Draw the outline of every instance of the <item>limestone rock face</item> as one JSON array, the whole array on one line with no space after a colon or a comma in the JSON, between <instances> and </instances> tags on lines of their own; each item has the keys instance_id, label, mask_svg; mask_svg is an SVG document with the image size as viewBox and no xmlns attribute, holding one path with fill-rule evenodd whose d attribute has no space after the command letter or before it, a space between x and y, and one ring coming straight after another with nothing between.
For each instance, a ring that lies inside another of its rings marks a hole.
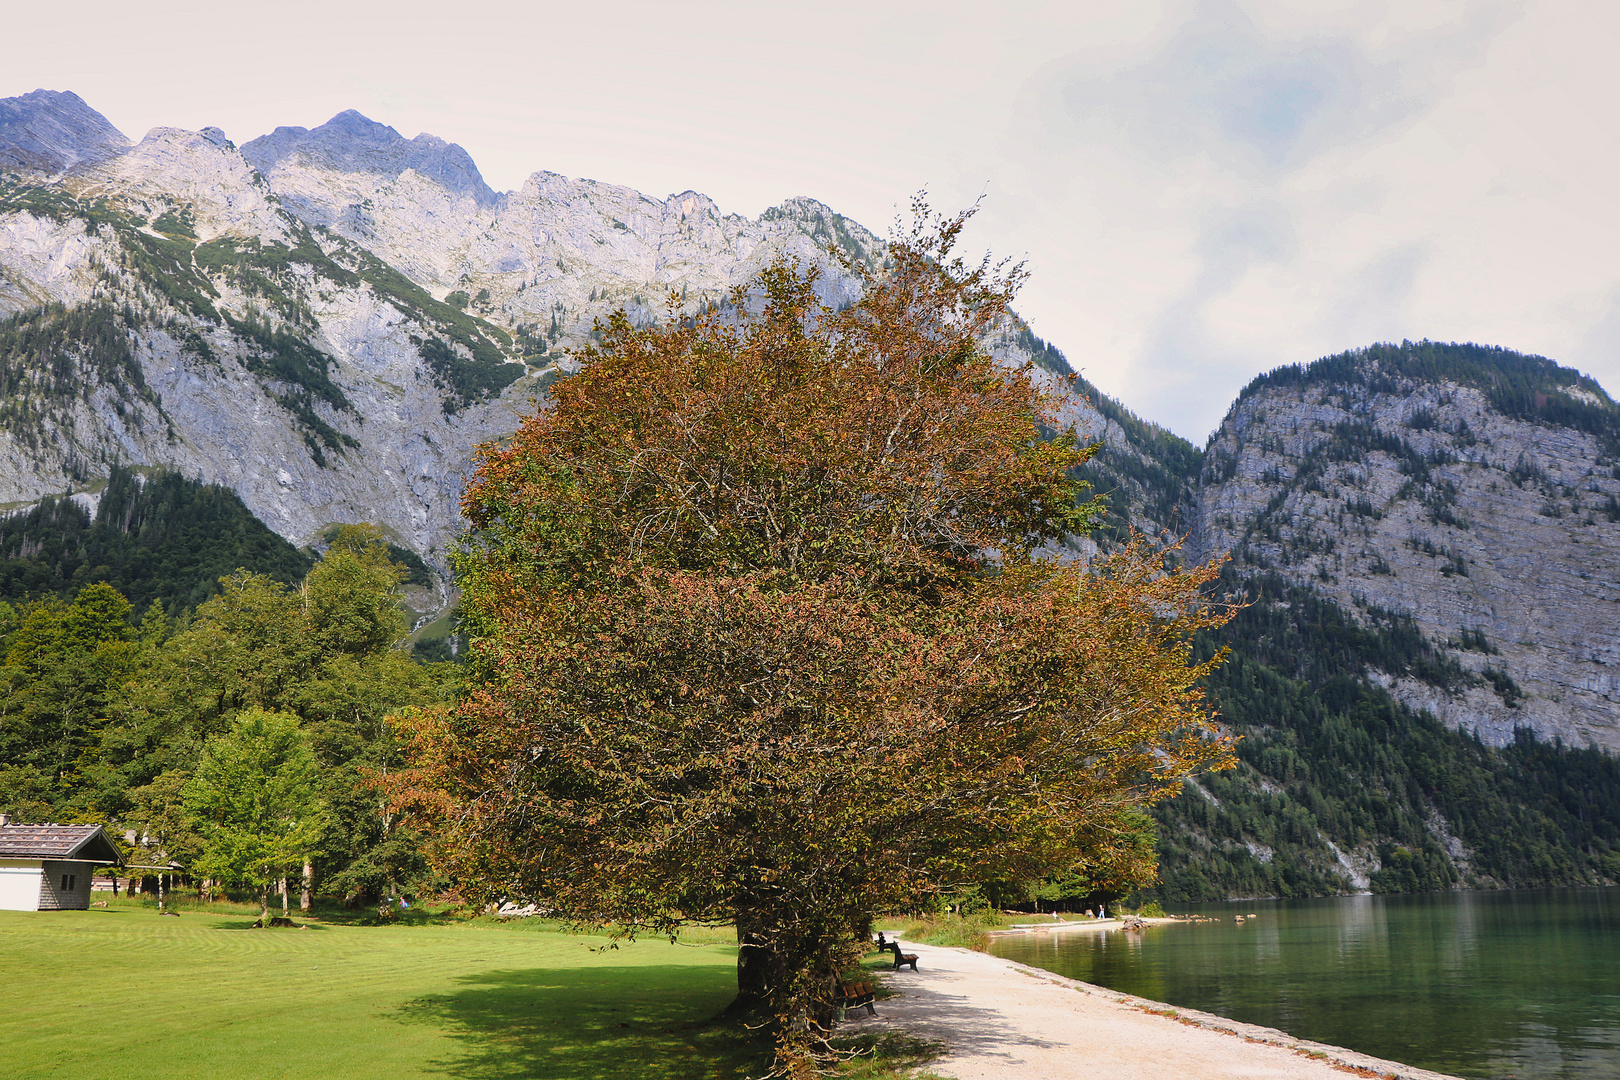
<instances>
[{"instance_id":1,"label":"limestone rock face","mask_svg":"<svg viewBox=\"0 0 1620 1080\"><path fill-rule=\"evenodd\" d=\"M0 169L47 175L59 174L81 164L94 163L124 152L131 145L127 138L74 93L50 91L41 89L14 98L0 99Z\"/></svg>"},{"instance_id":2,"label":"limestone rock face","mask_svg":"<svg viewBox=\"0 0 1620 1080\"><path fill-rule=\"evenodd\" d=\"M0 176L0 350L15 369L0 430L0 507L94 486L112 462L178 468L195 479L229 485L265 523L295 543L309 544L332 522L373 521L443 571L445 551L459 528L459 492L475 446L508 433L600 317L621 306L640 321L717 299L783 254L821 269L820 292L831 305L853 301L858 286L826 253L831 244L863 259L880 253L879 238L813 199L792 198L754 220L726 212L692 190L660 200L623 187L537 171L517 192L492 193L463 149L428 135L408 139L351 111L315 129L282 128L239 149L220 131L157 128L134 146L72 94L0 101L8 125L0 152L33 163ZM1076 397L1068 418L1090 438L1107 435L1110 421ZM1033 339L1014 327L994 347L1011 364L1034 356ZM1068 373L1061 356L1041 345L1050 374Z\"/></svg>"},{"instance_id":3,"label":"limestone rock face","mask_svg":"<svg viewBox=\"0 0 1620 1080\"><path fill-rule=\"evenodd\" d=\"M495 352L494 365L510 369L468 407L450 407L443 377L421 359L422 342L445 337L448 318L460 317L340 238L315 233L281 206L279 197L222 132L158 128L138 144L42 183L34 176L7 176L0 208L0 316L14 316L16 335L7 361L21 368L0 438L0 505L93 485L110 462L169 467L234 489L257 516L294 543L309 544L329 523L372 520L443 569L445 547L458 528L458 495L473 446L508 432L536 381L517 359ZM74 338L85 311L116 327L113 362ZM465 344L499 336L495 327L468 320L446 353L471 361ZM29 328L62 331L43 353L26 346ZM63 373L52 383L38 375L53 364Z\"/></svg>"},{"instance_id":4,"label":"limestone rock face","mask_svg":"<svg viewBox=\"0 0 1620 1080\"><path fill-rule=\"evenodd\" d=\"M276 197L219 128L208 128L198 133L159 126L125 153L79 171L64 187L82 198L103 197L141 212L149 212L156 223L153 230L162 233L161 214L172 209L197 240L208 241L223 235L254 236L273 243L287 243L291 235L288 218L278 207Z\"/></svg>"},{"instance_id":5,"label":"limestone rock face","mask_svg":"<svg viewBox=\"0 0 1620 1080\"><path fill-rule=\"evenodd\" d=\"M686 306L717 299L780 254L794 255L827 271L823 294L834 303L854 297L854 283L829 264L824 250L831 241L864 258L879 250L879 238L811 199L792 199L755 220L721 212L711 199L690 190L661 200L618 186L537 171L515 193L491 194L462 149L427 136L408 141L352 112L310 132L285 128L245 146L242 153L265 175L284 206L302 220L364 246L442 299L463 293L472 312L510 328L522 328L531 344L555 356L585 341L597 316L622 305L637 319L659 318L671 292ZM411 147L431 139L435 155ZM364 154L346 140L359 131Z\"/></svg>"},{"instance_id":6,"label":"limestone rock face","mask_svg":"<svg viewBox=\"0 0 1620 1080\"><path fill-rule=\"evenodd\" d=\"M497 202L497 196L487 185L465 149L426 133L407 141L393 128L370 120L354 110L347 110L313 131L299 127L282 127L241 147L244 158L264 175L273 175L282 163L296 156L303 167L343 173L395 178L409 169L454 193L470 195L480 206Z\"/></svg>"},{"instance_id":7,"label":"limestone rock face","mask_svg":"<svg viewBox=\"0 0 1620 1080\"><path fill-rule=\"evenodd\" d=\"M1428 678L1373 672L1398 698L1498 746L1510 742L1517 727L1575 745L1620 750L1620 410L1596 384L1550 362L1448 346L1457 353L1440 357L1458 377L1407 374L1400 363L1369 354L1310 378L1260 380L1232 409L1206 452L1196 501L1195 556L1232 550L1240 573L1273 572L1331 598L1370 625L1388 614L1410 617L1437 653Z\"/></svg>"}]
</instances>

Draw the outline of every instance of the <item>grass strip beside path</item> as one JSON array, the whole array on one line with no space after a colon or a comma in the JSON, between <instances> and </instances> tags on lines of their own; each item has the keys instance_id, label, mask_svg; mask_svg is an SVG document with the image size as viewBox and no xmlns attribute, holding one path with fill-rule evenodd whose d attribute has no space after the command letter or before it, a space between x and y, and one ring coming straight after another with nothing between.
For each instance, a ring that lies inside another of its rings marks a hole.
<instances>
[{"instance_id":1,"label":"grass strip beside path","mask_svg":"<svg viewBox=\"0 0 1620 1080\"><path fill-rule=\"evenodd\" d=\"M735 946L719 944L696 948L646 940L598 952L606 940L481 921L419 926L314 925L308 930L248 930L248 917L196 912L165 918L146 907L118 906L85 912L0 912L0 1041L6 1048L3 1073L16 1080L107 1072L168 1080L409 1080L420 1077L472 1080L736 1077L759 1072L763 1044L707 1022L735 993Z\"/></svg>"}]
</instances>

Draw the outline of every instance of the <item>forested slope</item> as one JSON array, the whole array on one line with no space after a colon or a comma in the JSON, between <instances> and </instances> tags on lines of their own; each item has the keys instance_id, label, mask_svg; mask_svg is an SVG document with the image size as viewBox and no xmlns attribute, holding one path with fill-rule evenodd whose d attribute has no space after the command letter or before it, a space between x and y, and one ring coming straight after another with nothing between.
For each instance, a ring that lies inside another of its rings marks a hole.
<instances>
[{"instance_id":1,"label":"forested slope","mask_svg":"<svg viewBox=\"0 0 1620 1080\"><path fill-rule=\"evenodd\" d=\"M1231 648L1230 659L1209 681L1213 699L1240 740L1238 769L1206 778L1157 811L1165 899L1317 894L1352 889L1404 891L1466 886L1533 886L1620 881L1620 762L1599 741L1616 714L1614 588L1619 565L1620 411L1595 382L1551 361L1494 348L1421 342L1374 347L1263 375L1246 388L1192 473L1193 557L1231 556L1222 583L1251 604L1199 649Z\"/></svg>"},{"instance_id":2,"label":"forested slope","mask_svg":"<svg viewBox=\"0 0 1620 1080\"><path fill-rule=\"evenodd\" d=\"M1306 589L1270 575L1244 580L1255 602L1222 631L1199 643L1204 655L1223 644L1233 652L1209 682L1214 701L1240 740L1238 768L1207 777L1156 809L1163 884L1150 895L1173 901L1242 896L1308 896L1358 889L1395 892L1451 888L1593 884L1620 880L1620 761L1602 751L1539 741L1526 731L1507 747L1494 748L1394 699L1368 675L1393 669L1440 681L1456 675L1406 618L1390 615L1366 624Z\"/></svg>"},{"instance_id":3,"label":"forested slope","mask_svg":"<svg viewBox=\"0 0 1620 1080\"><path fill-rule=\"evenodd\" d=\"M88 501L49 496L27 510L0 518L0 599L14 603L47 595L69 596L93 581L114 585L138 610L157 600L171 613L195 607L218 591L218 580L242 567L288 584L301 580L313 561L254 517L230 489L198 483L172 471L157 471L144 478L128 468L114 466L91 511L83 504Z\"/></svg>"}]
</instances>

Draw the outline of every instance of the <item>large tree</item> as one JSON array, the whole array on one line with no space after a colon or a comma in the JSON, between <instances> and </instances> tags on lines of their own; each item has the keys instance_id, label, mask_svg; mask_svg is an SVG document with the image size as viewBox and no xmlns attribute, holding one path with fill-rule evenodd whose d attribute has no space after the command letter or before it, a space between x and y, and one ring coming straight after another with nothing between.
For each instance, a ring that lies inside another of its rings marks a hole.
<instances>
[{"instance_id":1,"label":"large tree","mask_svg":"<svg viewBox=\"0 0 1620 1080\"><path fill-rule=\"evenodd\" d=\"M209 739L183 792L184 806L202 836L202 851L191 867L192 874L216 878L226 885L255 889L261 898L261 921L268 920L269 892L276 882L298 872L321 833L323 808L317 794L319 769L296 716L253 708L239 714L228 731Z\"/></svg>"},{"instance_id":2,"label":"large tree","mask_svg":"<svg viewBox=\"0 0 1620 1080\"><path fill-rule=\"evenodd\" d=\"M1073 472L1089 454L1057 429L1055 394L1031 372L1000 365L979 344L1003 320L1022 273L952 256L966 214L941 222L919 213L919 224L889 245L883 267L850 266L865 280L861 300L840 311L819 303L816 273L792 264L773 265L723 307L643 328L616 314L572 376L508 443L484 447L463 504L473 527L459 569L473 667L458 708L420 713L408 722L416 761L398 796L432 818L435 858L472 900L533 900L583 921L674 934L683 923L734 921L740 938L738 1007L776 1019L780 1069L802 1073L832 1013L834 980L864 946L874 913L913 906L962 883L1086 868L1112 881L1152 872L1139 841L1140 809L1230 754L1202 701L1188 638L1222 617L1199 596L1210 570L1166 570L1162 554L1138 543L1085 566L1040 556L1096 516Z\"/></svg>"},{"instance_id":3,"label":"large tree","mask_svg":"<svg viewBox=\"0 0 1620 1080\"><path fill-rule=\"evenodd\" d=\"M131 604L110 585L98 583L85 586L70 604L51 597L24 605L11 632L0 637L0 762L0 808L28 813L50 812L39 801L26 798L28 789L56 794L94 783L94 757L110 712L138 664L140 650L134 629L127 623Z\"/></svg>"}]
</instances>

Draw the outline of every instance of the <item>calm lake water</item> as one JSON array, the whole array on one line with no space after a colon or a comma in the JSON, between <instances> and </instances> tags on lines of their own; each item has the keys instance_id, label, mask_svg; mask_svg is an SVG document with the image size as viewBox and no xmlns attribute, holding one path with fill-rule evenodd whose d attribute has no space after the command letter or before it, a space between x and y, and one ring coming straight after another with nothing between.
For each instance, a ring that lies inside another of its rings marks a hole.
<instances>
[{"instance_id":1,"label":"calm lake water","mask_svg":"<svg viewBox=\"0 0 1620 1080\"><path fill-rule=\"evenodd\" d=\"M1219 917L1220 922L1159 927L1140 935L1115 932L999 938L991 948L995 954L1119 991L1283 1030L1293 1035L1455 1075L1493 1080L1620 1080L1620 889L1590 888L1200 904L1175 909ZM1231 915L1252 912L1259 918L1238 924Z\"/></svg>"}]
</instances>

